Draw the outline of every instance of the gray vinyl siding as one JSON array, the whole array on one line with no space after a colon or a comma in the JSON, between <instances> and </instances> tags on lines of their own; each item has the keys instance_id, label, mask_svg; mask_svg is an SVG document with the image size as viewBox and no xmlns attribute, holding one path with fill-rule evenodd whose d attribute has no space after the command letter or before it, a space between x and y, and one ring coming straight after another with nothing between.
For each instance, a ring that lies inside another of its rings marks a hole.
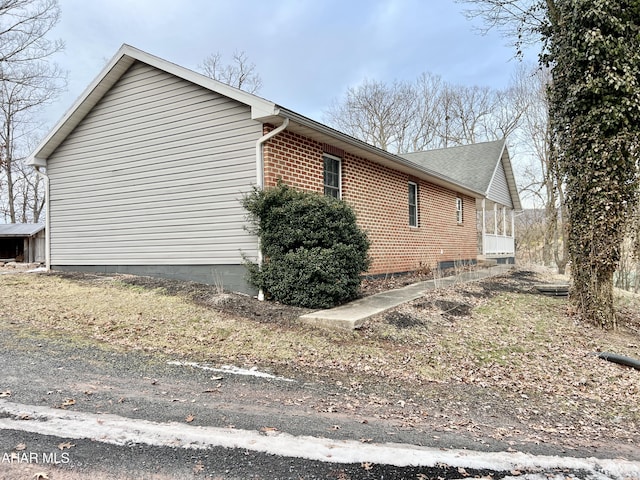
<instances>
[{"instance_id":1,"label":"gray vinyl siding","mask_svg":"<svg viewBox=\"0 0 640 480\"><path fill-rule=\"evenodd\" d=\"M51 179L51 256L53 265L237 265L242 263L241 252L254 256L258 241L244 229L246 215L239 201L256 181L255 141L262 135L262 125L252 120L249 107L138 61L132 66L49 158L47 169Z\"/></svg>"},{"instance_id":2,"label":"gray vinyl siding","mask_svg":"<svg viewBox=\"0 0 640 480\"><path fill-rule=\"evenodd\" d=\"M487 196L488 199L510 208L513 208L513 204L504 168L501 161L497 167L489 188Z\"/></svg>"}]
</instances>

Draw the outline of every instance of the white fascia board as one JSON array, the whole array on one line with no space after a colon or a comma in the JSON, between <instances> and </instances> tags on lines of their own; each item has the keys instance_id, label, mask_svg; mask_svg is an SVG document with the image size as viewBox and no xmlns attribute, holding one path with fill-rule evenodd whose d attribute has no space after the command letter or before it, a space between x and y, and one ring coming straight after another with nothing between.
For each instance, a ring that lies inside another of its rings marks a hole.
<instances>
[{"instance_id":1,"label":"white fascia board","mask_svg":"<svg viewBox=\"0 0 640 480\"><path fill-rule=\"evenodd\" d=\"M498 170L502 163L501 160L506 148L506 141L503 140L503 144L501 149L500 154L496 162L492 173L491 178L487 186L487 189L485 193L485 196L489 196L488 195L491 190L492 185L494 181Z\"/></svg>"},{"instance_id":2,"label":"white fascia board","mask_svg":"<svg viewBox=\"0 0 640 480\"><path fill-rule=\"evenodd\" d=\"M26 160L26 164L33 167L45 167L46 169L47 163L46 159L41 158L33 156L31 156Z\"/></svg>"},{"instance_id":3,"label":"white fascia board","mask_svg":"<svg viewBox=\"0 0 640 480\"><path fill-rule=\"evenodd\" d=\"M266 100L260 97L211 78L161 58L127 45L123 45L121 49L127 55L135 59L188 81L249 106L251 107L253 119L258 119L262 117L277 115L277 106L273 103Z\"/></svg>"},{"instance_id":4,"label":"white fascia board","mask_svg":"<svg viewBox=\"0 0 640 480\"><path fill-rule=\"evenodd\" d=\"M28 165L36 165L36 161L45 161L46 167L46 159L78 124L128 68L133 63L133 59L123 61L128 46L123 45L100 73L83 92L44 138L27 160Z\"/></svg>"}]
</instances>

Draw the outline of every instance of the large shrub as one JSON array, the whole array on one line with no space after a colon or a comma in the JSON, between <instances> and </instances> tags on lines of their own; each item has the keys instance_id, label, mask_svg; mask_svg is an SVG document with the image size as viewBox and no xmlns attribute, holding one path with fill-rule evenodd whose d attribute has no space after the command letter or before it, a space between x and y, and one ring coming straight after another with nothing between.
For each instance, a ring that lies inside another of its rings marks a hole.
<instances>
[{"instance_id":1,"label":"large shrub","mask_svg":"<svg viewBox=\"0 0 640 480\"><path fill-rule=\"evenodd\" d=\"M263 264L259 265L247 261L249 283L267 293L276 300L287 304L312 308L327 308L355 298L358 294L361 276L369 267L368 250L369 244L366 234L357 226L355 214L345 202L316 193L302 192L281 183L276 187L254 191L244 199L243 205L249 213L254 233L259 237L263 254Z\"/></svg>"}]
</instances>

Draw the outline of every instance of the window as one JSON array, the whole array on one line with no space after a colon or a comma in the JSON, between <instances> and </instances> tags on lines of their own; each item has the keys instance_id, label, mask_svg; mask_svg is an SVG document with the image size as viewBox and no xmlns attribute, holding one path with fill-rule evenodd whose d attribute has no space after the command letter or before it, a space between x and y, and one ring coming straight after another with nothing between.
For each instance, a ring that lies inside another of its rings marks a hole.
<instances>
[{"instance_id":1,"label":"window","mask_svg":"<svg viewBox=\"0 0 640 480\"><path fill-rule=\"evenodd\" d=\"M462 224L463 222L463 202L462 198L458 197L456 199L456 217L457 223Z\"/></svg>"},{"instance_id":2,"label":"window","mask_svg":"<svg viewBox=\"0 0 640 480\"><path fill-rule=\"evenodd\" d=\"M409 181L408 188L408 196L409 218L409 226L414 227L418 227L418 184Z\"/></svg>"},{"instance_id":3,"label":"window","mask_svg":"<svg viewBox=\"0 0 640 480\"><path fill-rule=\"evenodd\" d=\"M341 198L341 159L326 154L323 156L324 164L324 194L339 199Z\"/></svg>"}]
</instances>

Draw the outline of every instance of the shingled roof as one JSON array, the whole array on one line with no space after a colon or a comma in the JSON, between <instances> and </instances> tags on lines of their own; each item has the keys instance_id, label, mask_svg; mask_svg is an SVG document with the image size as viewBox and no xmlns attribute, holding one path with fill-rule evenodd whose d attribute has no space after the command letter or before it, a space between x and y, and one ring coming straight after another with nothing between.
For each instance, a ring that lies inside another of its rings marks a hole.
<instances>
[{"instance_id":1,"label":"shingled roof","mask_svg":"<svg viewBox=\"0 0 640 480\"><path fill-rule=\"evenodd\" d=\"M518 210L522 209L508 153L506 149L506 142L504 138L499 140L468 145L403 154L399 155L425 168L447 176L458 183L478 192L483 192L488 199L496 201L501 199L492 198L491 194L497 174L501 169L504 174L512 200L514 209Z\"/></svg>"}]
</instances>

